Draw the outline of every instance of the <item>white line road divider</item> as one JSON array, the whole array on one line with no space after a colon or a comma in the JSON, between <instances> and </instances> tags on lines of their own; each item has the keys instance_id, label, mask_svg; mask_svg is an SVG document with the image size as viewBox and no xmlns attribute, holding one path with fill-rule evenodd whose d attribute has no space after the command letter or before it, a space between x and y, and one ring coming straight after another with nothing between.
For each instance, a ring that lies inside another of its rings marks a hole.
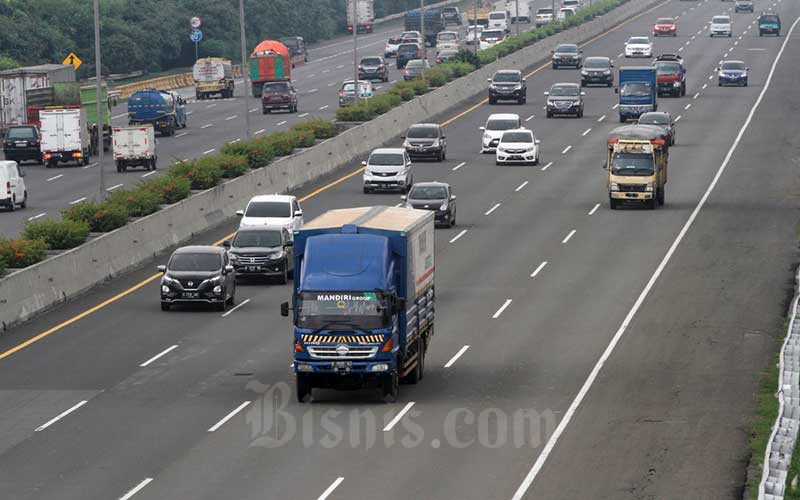
<instances>
[{"instance_id":1,"label":"white line road divider","mask_svg":"<svg viewBox=\"0 0 800 500\"><path fill-rule=\"evenodd\" d=\"M298 118L303 118L309 115L309 113L305 113L298 115Z\"/></svg>"},{"instance_id":2,"label":"white line road divider","mask_svg":"<svg viewBox=\"0 0 800 500\"><path fill-rule=\"evenodd\" d=\"M47 179L46 181L49 182L60 178L63 177L63 174L60 174L53 177Z\"/></svg>"},{"instance_id":3,"label":"white line road divider","mask_svg":"<svg viewBox=\"0 0 800 500\"><path fill-rule=\"evenodd\" d=\"M77 199L71 202L68 203L71 205L73 205L81 202L86 200L86 197L82 197L82 198Z\"/></svg>"},{"instance_id":4,"label":"white line road divider","mask_svg":"<svg viewBox=\"0 0 800 500\"><path fill-rule=\"evenodd\" d=\"M176 344L171 346L166 349L138 366L142 367L145 367L167 354L178 347L178 345Z\"/></svg>"},{"instance_id":5,"label":"white line road divider","mask_svg":"<svg viewBox=\"0 0 800 500\"><path fill-rule=\"evenodd\" d=\"M452 171L456 171L458 170L466 164L466 162L462 162L452 168Z\"/></svg>"},{"instance_id":6,"label":"white line road divider","mask_svg":"<svg viewBox=\"0 0 800 500\"><path fill-rule=\"evenodd\" d=\"M690 103L686 104L686 105L684 109L687 110L693 105Z\"/></svg>"},{"instance_id":7,"label":"white line road divider","mask_svg":"<svg viewBox=\"0 0 800 500\"><path fill-rule=\"evenodd\" d=\"M489 215L495 211L495 210L501 206L501 203L497 203L487 211L484 215L488 216Z\"/></svg>"},{"instance_id":8,"label":"white line road divider","mask_svg":"<svg viewBox=\"0 0 800 500\"><path fill-rule=\"evenodd\" d=\"M279 122L275 125L277 126L281 126L287 123L287 121L285 120L280 122Z\"/></svg>"},{"instance_id":9,"label":"white line road divider","mask_svg":"<svg viewBox=\"0 0 800 500\"><path fill-rule=\"evenodd\" d=\"M254 131L254 135L258 135L263 133L264 131L265 133L265 129L261 129L259 130L255 132Z\"/></svg>"},{"instance_id":10,"label":"white line road divider","mask_svg":"<svg viewBox=\"0 0 800 500\"><path fill-rule=\"evenodd\" d=\"M213 148L208 150L207 150L202 153L204 155L210 154L216 150L217 149Z\"/></svg>"},{"instance_id":11,"label":"white line road divider","mask_svg":"<svg viewBox=\"0 0 800 500\"><path fill-rule=\"evenodd\" d=\"M494 314L491 319L497 319L505 310L511 303L512 299L508 298L504 303Z\"/></svg>"},{"instance_id":12,"label":"white line road divider","mask_svg":"<svg viewBox=\"0 0 800 500\"><path fill-rule=\"evenodd\" d=\"M320 106L319 110L324 110L328 108L329 106L330 105L325 105L321 107Z\"/></svg>"},{"instance_id":13,"label":"white line road divider","mask_svg":"<svg viewBox=\"0 0 800 500\"><path fill-rule=\"evenodd\" d=\"M525 122L527 122L534 118L535 116L536 115L531 115L525 119Z\"/></svg>"},{"instance_id":14,"label":"white line road divider","mask_svg":"<svg viewBox=\"0 0 800 500\"><path fill-rule=\"evenodd\" d=\"M189 133L187 132L182 132L180 133L175 135L175 138L179 138L187 135Z\"/></svg>"},{"instance_id":15,"label":"white line road divider","mask_svg":"<svg viewBox=\"0 0 800 500\"><path fill-rule=\"evenodd\" d=\"M44 424L36 428L34 432L39 432L49 427L66 416L75 411L84 405L89 401L83 400L72 407L66 410Z\"/></svg>"},{"instance_id":16,"label":"white line road divider","mask_svg":"<svg viewBox=\"0 0 800 500\"><path fill-rule=\"evenodd\" d=\"M32 217L30 217L26 220L31 221L32 221L42 217L47 214L44 212Z\"/></svg>"},{"instance_id":17,"label":"white line road divider","mask_svg":"<svg viewBox=\"0 0 800 500\"><path fill-rule=\"evenodd\" d=\"M530 182L526 180L518 186L515 190L515 192L518 192L526 186L526 185Z\"/></svg>"},{"instance_id":18,"label":"white line road divider","mask_svg":"<svg viewBox=\"0 0 800 500\"><path fill-rule=\"evenodd\" d=\"M326 500L330 495L341 483L344 479L343 477L338 477L323 493L317 500Z\"/></svg>"},{"instance_id":19,"label":"white line road divider","mask_svg":"<svg viewBox=\"0 0 800 500\"><path fill-rule=\"evenodd\" d=\"M551 162L549 162L544 166L541 169L541 171L545 171L553 164L552 160Z\"/></svg>"},{"instance_id":20,"label":"white line road divider","mask_svg":"<svg viewBox=\"0 0 800 500\"><path fill-rule=\"evenodd\" d=\"M251 300L249 299L245 299L245 300L241 302L237 305L228 311L221 315L222 317L226 317L238 309L246 304Z\"/></svg>"},{"instance_id":21,"label":"white line road divider","mask_svg":"<svg viewBox=\"0 0 800 500\"><path fill-rule=\"evenodd\" d=\"M153 481L153 478L147 478L142 481L135 487L127 493L127 494L120 498L120 500L128 500L132 498L136 494L149 484L149 483Z\"/></svg>"},{"instance_id":22,"label":"white line road divider","mask_svg":"<svg viewBox=\"0 0 800 500\"><path fill-rule=\"evenodd\" d=\"M582 136L585 136L591 132L592 128L589 128L585 130L582 134Z\"/></svg>"},{"instance_id":23,"label":"white line road divider","mask_svg":"<svg viewBox=\"0 0 800 500\"><path fill-rule=\"evenodd\" d=\"M213 124L206 124L201 126L201 129L205 129L213 126Z\"/></svg>"},{"instance_id":24,"label":"white line road divider","mask_svg":"<svg viewBox=\"0 0 800 500\"><path fill-rule=\"evenodd\" d=\"M600 203L597 203L588 213L590 216L594 214L599 209L600 205Z\"/></svg>"},{"instance_id":25,"label":"white line road divider","mask_svg":"<svg viewBox=\"0 0 800 500\"><path fill-rule=\"evenodd\" d=\"M416 403L412 402L408 402L404 407L383 429L384 432L387 432L391 430L413 406Z\"/></svg>"},{"instance_id":26,"label":"white line road divider","mask_svg":"<svg viewBox=\"0 0 800 500\"><path fill-rule=\"evenodd\" d=\"M251 404L251 401L245 401L221 420L212 427L208 429L208 432L214 432L220 428L223 425L246 407Z\"/></svg>"},{"instance_id":27,"label":"white line road divider","mask_svg":"<svg viewBox=\"0 0 800 500\"><path fill-rule=\"evenodd\" d=\"M117 184L115 185L108 188L107 187L107 191L112 191L118 188L123 186L125 184Z\"/></svg>"},{"instance_id":28,"label":"white line road divider","mask_svg":"<svg viewBox=\"0 0 800 500\"><path fill-rule=\"evenodd\" d=\"M454 237L450 240L449 239L449 243L453 243L455 242L468 232L468 231L469 230L465 229L460 232Z\"/></svg>"},{"instance_id":29,"label":"white line road divider","mask_svg":"<svg viewBox=\"0 0 800 500\"><path fill-rule=\"evenodd\" d=\"M96 164L98 163L92 163L83 167L82 168L82 169L86 169L91 168L98 165Z\"/></svg>"},{"instance_id":30,"label":"white line road divider","mask_svg":"<svg viewBox=\"0 0 800 500\"><path fill-rule=\"evenodd\" d=\"M545 268L548 263L547 261L543 261L530 275L531 278L535 277Z\"/></svg>"},{"instance_id":31,"label":"white line road divider","mask_svg":"<svg viewBox=\"0 0 800 500\"><path fill-rule=\"evenodd\" d=\"M575 228L568 233L568 234L562 241L561 243L564 244L568 243L568 242L576 232Z\"/></svg>"},{"instance_id":32,"label":"white line road divider","mask_svg":"<svg viewBox=\"0 0 800 500\"><path fill-rule=\"evenodd\" d=\"M231 115L233 116L226 117L225 120L225 121L229 121L238 118L238 115Z\"/></svg>"},{"instance_id":33,"label":"white line road divider","mask_svg":"<svg viewBox=\"0 0 800 500\"><path fill-rule=\"evenodd\" d=\"M606 115L603 115L598 118L597 122L602 122L604 119L605 121Z\"/></svg>"},{"instance_id":34,"label":"white line road divider","mask_svg":"<svg viewBox=\"0 0 800 500\"><path fill-rule=\"evenodd\" d=\"M464 345L444 366L444 368L450 368L470 347L470 345Z\"/></svg>"}]
</instances>

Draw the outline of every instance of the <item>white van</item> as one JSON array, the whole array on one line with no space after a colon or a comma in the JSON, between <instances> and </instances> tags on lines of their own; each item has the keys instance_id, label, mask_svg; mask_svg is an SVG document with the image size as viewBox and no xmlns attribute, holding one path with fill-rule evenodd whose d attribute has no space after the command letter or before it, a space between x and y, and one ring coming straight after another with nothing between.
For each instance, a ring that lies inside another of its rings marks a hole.
<instances>
[{"instance_id":1,"label":"white van","mask_svg":"<svg viewBox=\"0 0 800 500\"><path fill-rule=\"evenodd\" d=\"M509 17L507 11L494 11L489 14L488 25L488 29L501 29L505 31L505 32L509 32Z\"/></svg>"},{"instance_id":2,"label":"white van","mask_svg":"<svg viewBox=\"0 0 800 500\"><path fill-rule=\"evenodd\" d=\"M23 177L26 176L15 161L0 161L0 206L5 206L11 211L15 210L17 206L25 209L27 201L27 192Z\"/></svg>"},{"instance_id":3,"label":"white van","mask_svg":"<svg viewBox=\"0 0 800 500\"><path fill-rule=\"evenodd\" d=\"M562 5L562 7L567 8L571 8L575 10L576 11L581 8L580 0L563 0Z\"/></svg>"}]
</instances>

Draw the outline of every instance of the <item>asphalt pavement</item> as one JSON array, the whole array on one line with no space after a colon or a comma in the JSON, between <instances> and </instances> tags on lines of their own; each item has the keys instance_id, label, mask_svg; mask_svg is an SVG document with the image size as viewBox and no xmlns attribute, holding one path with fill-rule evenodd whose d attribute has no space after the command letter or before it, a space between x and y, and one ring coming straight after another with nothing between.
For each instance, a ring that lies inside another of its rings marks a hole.
<instances>
[{"instance_id":1,"label":"asphalt pavement","mask_svg":"<svg viewBox=\"0 0 800 500\"><path fill-rule=\"evenodd\" d=\"M440 117L448 137L448 161L415 163L415 181L449 181L458 197L458 226L436 231L437 321L421 384L401 387L399 402L385 405L374 391L317 391L310 406L293 402L291 324L279 315L279 304L290 297L290 286L252 284L238 287L236 309L224 313L200 310L159 311L157 280L143 284L166 255L0 337L0 491L8 499L162 498L424 498L429 499L594 498L739 498L749 455L747 425L760 375L772 359L791 290L796 253L797 146L795 77L800 46L797 30L786 40L800 7L780 0L756 7L779 9L784 25L782 37L758 37L754 14L735 14L734 37L709 39L706 26L712 15L733 10L730 1L666 1L583 47L584 55L614 56L616 67L641 63L620 56L628 36L649 34L656 17L678 17L678 37L656 39L656 52L681 52L689 69L687 97L659 99L659 106L678 120L664 208L609 210L603 162L607 133L618 124L613 89L587 87L584 118L544 118L544 91L555 82L578 82L577 71L530 67L527 105L464 105ZM492 155L480 155L480 125L494 112L517 112L542 142L541 164L533 167L496 167ZM363 195L358 175L334 184L318 183L299 194L307 220L331 208L400 203L398 194ZM714 70L723 58L743 59L751 69L749 88L719 88ZM196 243L218 242L235 229L234 222L197 237ZM784 41L787 46L766 88L771 69Z\"/></svg>"}]
</instances>

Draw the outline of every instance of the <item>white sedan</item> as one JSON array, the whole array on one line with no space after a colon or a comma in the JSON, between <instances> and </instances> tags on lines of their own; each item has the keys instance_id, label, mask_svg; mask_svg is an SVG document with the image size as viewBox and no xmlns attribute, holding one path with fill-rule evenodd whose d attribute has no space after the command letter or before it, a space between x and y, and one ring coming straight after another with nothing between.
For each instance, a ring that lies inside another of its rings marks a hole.
<instances>
[{"instance_id":1,"label":"white sedan","mask_svg":"<svg viewBox=\"0 0 800 500\"><path fill-rule=\"evenodd\" d=\"M653 44L648 37L630 37L625 45L625 57L644 57L648 58L652 57L653 49Z\"/></svg>"},{"instance_id":2,"label":"white sedan","mask_svg":"<svg viewBox=\"0 0 800 500\"><path fill-rule=\"evenodd\" d=\"M506 130L502 135L496 150L496 165L512 164L516 163L537 165L539 162L539 141L531 130L525 129Z\"/></svg>"}]
</instances>

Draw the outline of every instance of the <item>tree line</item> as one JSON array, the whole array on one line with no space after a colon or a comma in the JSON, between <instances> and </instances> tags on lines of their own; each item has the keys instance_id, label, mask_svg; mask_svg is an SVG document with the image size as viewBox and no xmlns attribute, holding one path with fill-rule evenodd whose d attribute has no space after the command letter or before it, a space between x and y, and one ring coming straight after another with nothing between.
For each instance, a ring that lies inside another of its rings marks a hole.
<instances>
[{"instance_id":1,"label":"tree line","mask_svg":"<svg viewBox=\"0 0 800 500\"><path fill-rule=\"evenodd\" d=\"M238 62L240 58L238 0L100 0L102 69L104 74L128 73L134 71L157 72L192 65L195 59L195 45L189 38L191 16L202 17L203 40L198 45L199 57L210 56L225 57ZM61 62L71 52L75 52L84 62L77 75L82 78L94 75L94 31L92 0L0 0L0 70L17 66ZM302 36L309 42L324 40L346 30L346 0L245 0L245 21L249 51L262 39L276 39L283 36ZM417 7L420 0L375 0L375 15L379 17ZM424 0L431 4L437 0Z\"/></svg>"}]
</instances>

